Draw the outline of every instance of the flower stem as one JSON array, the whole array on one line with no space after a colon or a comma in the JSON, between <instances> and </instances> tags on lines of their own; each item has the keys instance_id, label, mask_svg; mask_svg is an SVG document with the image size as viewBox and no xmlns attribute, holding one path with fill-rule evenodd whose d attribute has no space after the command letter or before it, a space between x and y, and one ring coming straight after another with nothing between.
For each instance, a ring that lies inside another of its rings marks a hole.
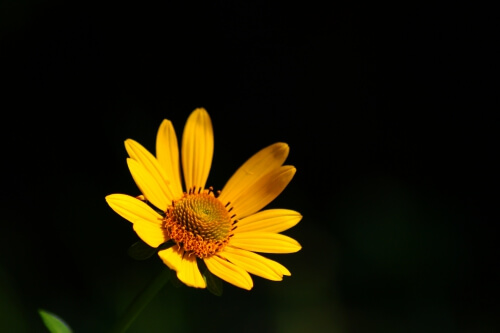
<instances>
[{"instance_id":1,"label":"flower stem","mask_svg":"<svg viewBox=\"0 0 500 333\"><path fill-rule=\"evenodd\" d=\"M121 333L126 332L129 327L145 307L164 286L168 280L170 275L169 269L165 267L161 270L160 274L153 279L150 284L145 287L134 299L118 322L117 322L112 331L114 333Z\"/></svg>"}]
</instances>

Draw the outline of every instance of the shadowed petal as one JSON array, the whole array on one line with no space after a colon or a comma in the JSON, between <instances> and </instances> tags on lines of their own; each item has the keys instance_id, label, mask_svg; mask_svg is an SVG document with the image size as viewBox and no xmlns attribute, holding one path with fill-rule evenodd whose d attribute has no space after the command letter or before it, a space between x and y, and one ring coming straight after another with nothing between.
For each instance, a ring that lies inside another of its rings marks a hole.
<instances>
[{"instance_id":1,"label":"shadowed petal","mask_svg":"<svg viewBox=\"0 0 500 333\"><path fill-rule=\"evenodd\" d=\"M202 108L198 108L193 111L187 121L184 130L182 140L182 165L184 174L186 190L188 190L194 186L204 188L210 171L213 156L214 144L213 130L211 120L206 110Z\"/></svg>"},{"instance_id":2,"label":"shadowed petal","mask_svg":"<svg viewBox=\"0 0 500 333\"><path fill-rule=\"evenodd\" d=\"M259 178L275 169L279 168L283 164L287 157L289 152L289 146L285 143L280 142L271 145L261 150L255 154L242 165L233 175L226 184L222 190L219 199L225 203L234 201L243 193L245 193L250 190L253 185Z\"/></svg>"},{"instance_id":3,"label":"shadowed petal","mask_svg":"<svg viewBox=\"0 0 500 333\"><path fill-rule=\"evenodd\" d=\"M231 206L235 207L233 211L237 219L241 219L260 210L277 197L287 186L293 177L296 171L295 167L291 166L282 166L259 178L252 186L252 188L231 201Z\"/></svg>"},{"instance_id":4,"label":"shadowed petal","mask_svg":"<svg viewBox=\"0 0 500 333\"><path fill-rule=\"evenodd\" d=\"M253 285L253 281L248 272L241 268L217 256L214 256L203 259L206 265L210 272L222 279L238 287L248 290L252 289Z\"/></svg>"}]
</instances>

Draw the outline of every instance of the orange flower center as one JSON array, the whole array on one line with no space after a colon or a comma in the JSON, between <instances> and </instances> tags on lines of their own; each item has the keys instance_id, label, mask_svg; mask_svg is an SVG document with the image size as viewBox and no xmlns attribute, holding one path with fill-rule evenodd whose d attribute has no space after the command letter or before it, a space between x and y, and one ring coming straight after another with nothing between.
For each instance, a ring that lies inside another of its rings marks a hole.
<instances>
[{"instance_id":1,"label":"orange flower center","mask_svg":"<svg viewBox=\"0 0 500 333\"><path fill-rule=\"evenodd\" d=\"M200 258L208 257L222 250L226 245L232 235L236 221L230 216L228 208L229 204L225 206L216 198L211 190L197 191L192 190L184 194L182 198L173 201L171 206L167 210L164 220L167 236L174 240L177 244L187 252L194 254Z\"/></svg>"}]
</instances>

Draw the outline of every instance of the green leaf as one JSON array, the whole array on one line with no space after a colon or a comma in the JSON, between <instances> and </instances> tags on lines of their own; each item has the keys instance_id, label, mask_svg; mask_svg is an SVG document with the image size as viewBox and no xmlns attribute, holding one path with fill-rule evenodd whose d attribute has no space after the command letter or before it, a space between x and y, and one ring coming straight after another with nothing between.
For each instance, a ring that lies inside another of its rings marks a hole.
<instances>
[{"instance_id":1,"label":"green leaf","mask_svg":"<svg viewBox=\"0 0 500 333\"><path fill-rule=\"evenodd\" d=\"M72 331L71 329L64 321L54 314L42 309L39 309L38 311L45 325L51 333L71 333Z\"/></svg>"}]
</instances>

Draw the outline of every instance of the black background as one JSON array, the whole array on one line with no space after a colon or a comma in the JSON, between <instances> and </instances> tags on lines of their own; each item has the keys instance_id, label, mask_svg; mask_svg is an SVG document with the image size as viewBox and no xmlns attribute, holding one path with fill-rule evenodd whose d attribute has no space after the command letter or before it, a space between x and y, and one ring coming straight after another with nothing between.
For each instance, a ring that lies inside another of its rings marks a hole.
<instances>
[{"instance_id":1,"label":"black background","mask_svg":"<svg viewBox=\"0 0 500 333\"><path fill-rule=\"evenodd\" d=\"M203 331L236 332L329 332L492 332L498 330L496 251L497 166L498 96L498 13L488 8L417 4L411 5L288 3L284 5L251 2L165 3L30 1L1 1L0 13L2 175L3 180L0 246L0 327L2 331L44 332L36 310L41 307L62 316L76 332L107 331L129 301L161 269L161 260L132 261L125 251L137 239L129 224L109 209L103 198L110 193L138 193L125 163L124 139L133 138L153 152L157 128L165 117L173 121L179 138L186 119L195 107L205 107L211 116L215 133L215 153L209 183L219 189L240 164L261 148L277 141L287 142L292 149L287 162L298 167L294 180L272 205L301 211L304 220L287 232L304 246L299 253L274 257L291 269L292 275L279 284L256 277L253 291L247 292L226 284L223 296L217 297L205 291L167 286L130 328L130 332L188 332Z\"/></svg>"}]
</instances>

